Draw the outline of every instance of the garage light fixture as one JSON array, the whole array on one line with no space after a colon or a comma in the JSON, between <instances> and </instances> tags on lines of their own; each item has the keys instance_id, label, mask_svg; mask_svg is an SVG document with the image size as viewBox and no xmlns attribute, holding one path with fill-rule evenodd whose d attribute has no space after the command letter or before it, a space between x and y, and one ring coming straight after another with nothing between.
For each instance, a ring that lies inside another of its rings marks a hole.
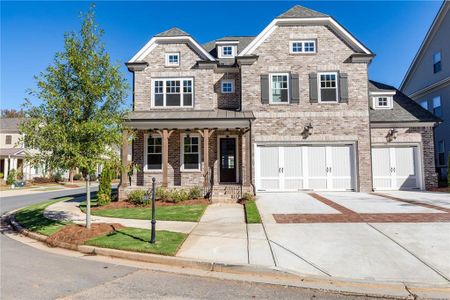
<instances>
[{"instance_id":1,"label":"garage light fixture","mask_svg":"<svg viewBox=\"0 0 450 300\"><path fill-rule=\"evenodd\" d=\"M301 134L303 137L305 139L312 135L313 133L313 127L311 123L310 123L306 125L303 130Z\"/></svg>"},{"instance_id":2,"label":"garage light fixture","mask_svg":"<svg viewBox=\"0 0 450 300\"><path fill-rule=\"evenodd\" d=\"M386 138L388 142L390 142L394 141L397 137L397 135L398 131L395 129L393 128L389 130L387 135Z\"/></svg>"}]
</instances>

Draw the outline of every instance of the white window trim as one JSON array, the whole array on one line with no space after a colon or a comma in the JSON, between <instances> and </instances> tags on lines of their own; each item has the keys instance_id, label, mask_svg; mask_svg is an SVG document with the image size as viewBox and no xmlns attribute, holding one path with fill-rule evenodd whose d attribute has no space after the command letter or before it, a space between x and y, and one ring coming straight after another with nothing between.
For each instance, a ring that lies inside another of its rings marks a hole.
<instances>
[{"instance_id":1,"label":"white window trim","mask_svg":"<svg viewBox=\"0 0 450 300\"><path fill-rule=\"evenodd\" d=\"M161 164L161 169L149 169L147 168L148 164L148 157L147 159L148 153L148 138L150 135L153 137L158 137L162 139L162 145L164 142L161 135L157 133L151 133L153 134L144 134L144 167L143 169L144 173L161 173L162 171L163 166L162 165L163 161ZM163 154L164 153L161 153L161 157Z\"/></svg>"},{"instance_id":2,"label":"white window trim","mask_svg":"<svg viewBox=\"0 0 450 300\"><path fill-rule=\"evenodd\" d=\"M186 108L190 108L194 107L195 97L194 89L195 81L194 83L194 78L190 77L176 78L172 78L168 77L170 78L154 78L152 79L152 83L151 90L152 88L151 97L151 107L157 109L167 109ZM180 106L166 106L166 81L169 81L167 80L171 81L176 80L176 81L180 81L180 92L181 94L180 99ZM192 105L188 106L183 105L184 96L183 95L183 80L191 80L192 84ZM155 106L155 81L163 81L163 106Z\"/></svg>"},{"instance_id":3,"label":"white window trim","mask_svg":"<svg viewBox=\"0 0 450 300\"><path fill-rule=\"evenodd\" d=\"M218 58L234 58L236 55L236 45L233 45L226 44L218 46ZM232 54L230 55L223 55L223 48L226 47L231 47L232 49Z\"/></svg>"},{"instance_id":4,"label":"white window trim","mask_svg":"<svg viewBox=\"0 0 450 300\"><path fill-rule=\"evenodd\" d=\"M317 74L317 78L318 96L318 103L331 104L338 104L339 102L339 76L338 72L318 72ZM323 75L335 75L336 77L336 100L334 101L322 101L321 98L321 83L320 76Z\"/></svg>"},{"instance_id":5,"label":"white window trim","mask_svg":"<svg viewBox=\"0 0 450 300\"><path fill-rule=\"evenodd\" d=\"M165 53L165 66L168 67L178 67L180 64L180 57L181 57L179 52L172 52L170 53ZM177 63L173 63L169 62L169 56L173 56L174 55L178 56L178 61Z\"/></svg>"},{"instance_id":6,"label":"white window trim","mask_svg":"<svg viewBox=\"0 0 450 300\"><path fill-rule=\"evenodd\" d=\"M235 81L232 79L225 79L221 80L221 93L224 94L230 94L235 92ZM226 91L224 91L224 84L226 83L231 83L231 88L232 90L230 92Z\"/></svg>"},{"instance_id":7,"label":"white window trim","mask_svg":"<svg viewBox=\"0 0 450 300\"><path fill-rule=\"evenodd\" d=\"M380 96L375 96L371 99L373 99L373 108L376 109L392 109L393 107L393 98L392 96L382 95L378 95ZM380 106L379 103L379 98L387 98L387 106Z\"/></svg>"},{"instance_id":8,"label":"white window trim","mask_svg":"<svg viewBox=\"0 0 450 300\"><path fill-rule=\"evenodd\" d=\"M288 73L269 73L269 103L272 104L277 105L281 105L290 104L290 74ZM272 84L272 80L273 76L280 76L278 75L287 76L287 102L273 102Z\"/></svg>"},{"instance_id":9,"label":"white window trim","mask_svg":"<svg viewBox=\"0 0 450 300\"><path fill-rule=\"evenodd\" d=\"M317 52L317 45L316 40L293 40L289 42L289 53L292 54L316 54ZM312 52L306 52L305 49L305 43L313 43L314 45L314 51ZM298 52L294 52L293 49L293 44L295 43L301 43L302 45L302 51Z\"/></svg>"},{"instance_id":10,"label":"white window trim","mask_svg":"<svg viewBox=\"0 0 450 300\"><path fill-rule=\"evenodd\" d=\"M196 133L182 133L180 136L180 163L181 161L180 167L180 171L183 172L201 172L202 166L202 155L201 150L202 152L202 140L200 134ZM185 169L184 166L184 138L188 135L191 137L197 137L199 141L198 146L198 156L199 160L197 169Z\"/></svg>"}]
</instances>

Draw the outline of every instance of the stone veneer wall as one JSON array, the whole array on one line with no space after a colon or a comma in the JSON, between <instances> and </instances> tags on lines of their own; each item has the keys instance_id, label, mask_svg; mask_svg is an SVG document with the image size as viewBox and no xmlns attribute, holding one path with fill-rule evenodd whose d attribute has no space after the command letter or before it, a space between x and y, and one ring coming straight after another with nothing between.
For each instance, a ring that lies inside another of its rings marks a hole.
<instances>
[{"instance_id":1,"label":"stone veneer wall","mask_svg":"<svg viewBox=\"0 0 450 300\"><path fill-rule=\"evenodd\" d=\"M257 48L254 54L258 55L258 59L253 65L243 65L241 69L242 91L242 110L253 110L256 118L252 125L252 143L273 141L278 142L288 141L301 142L353 142L357 143L358 191L372 191L371 155L368 101L368 80L366 63L348 63L347 59L355 52L343 41L325 26L280 26ZM347 73L349 97L348 103L330 104L310 103L309 96L309 72L336 71ZM299 74L300 100L298 104L261 104L261 98L260 75L279 72ZM317 39L317 53L307 55L289 54L289 41L296 39ZM301 135L304 126L310 123L314 126L314 134L305 140Z\"/></svg>"},{"instance_id":2,"label":"stone veneer wall","mask_svg":"<svg viewBox=\"0 0 450 300\"><path fill-rule=\"evenodd\" d=\"M373 144L397 145L403 143L418 143L421 149L424 169L424 174L425 188L429 189L437 187L438 181L435 166L434 146L433 135L433 127L412 127L410 128L395 128L398 132L395 140L391 142L387 142L386 137L390 128L373 128L371 134L372 145Z\"/></svg>"}]
</instances>

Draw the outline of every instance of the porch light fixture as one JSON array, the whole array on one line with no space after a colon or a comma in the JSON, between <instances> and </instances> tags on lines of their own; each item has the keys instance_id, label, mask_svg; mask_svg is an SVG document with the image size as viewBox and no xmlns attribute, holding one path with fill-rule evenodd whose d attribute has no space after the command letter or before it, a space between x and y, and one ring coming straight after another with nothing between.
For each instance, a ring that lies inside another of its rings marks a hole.
<instances>
[{"instance_id":1,"label":"porch light fixture","mask_svg":"<svg viewBox=\"0 0 450 300\"><path fill-rule=\"evenodd\" d=\"M189 138L190 138L190 129L187 129L186 132L186 137Z\"/></svg>"},{"instance_id":2,"label":"porch light fixture","mask_svg":"<svg viewBox=\"0 0 450 300\"><path fill-rule=\"evenodd\" d=\"M387 135L386 136L387 141L390 142L394 141L397 137L397 135L398 131L394 128L393 128L389 130Z\"/></svg>"},{"instance_id":3,"label":"porch light fixture","mask_svg":"<svg viewBox=\"0 0 450 300\"><path fill-rule=\"evenodd\" d=\"M313 133L313 127L311 123L310 123L306 125L303 130L301 134L303 137L305 139L312 135Z\"/></svg>"}]
</instances>

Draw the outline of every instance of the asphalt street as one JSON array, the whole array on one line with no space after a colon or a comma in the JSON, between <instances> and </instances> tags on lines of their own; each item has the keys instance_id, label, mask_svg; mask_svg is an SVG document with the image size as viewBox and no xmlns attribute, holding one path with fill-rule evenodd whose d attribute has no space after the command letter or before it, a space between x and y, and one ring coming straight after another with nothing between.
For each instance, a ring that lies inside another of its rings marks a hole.
<instances>
[{"instance_id":1,"label":"asphalt street","mask_svg":"<svg viewBox=\"0 0 450 300\"><path fill-rule=\"evenodd\" d=\"M12 239L3 234L9 229L3 224L0 238L1 248L1 299L5 300L14 299L55 299L59 298L72 299L365 299L361 297L351 297L312 291L304 289L244 282L170 273L106 263L80 258L60 255L40 250ZM2 213L31 204L58 197L80 194L84 189L68 190L31 195L0 198L0 205Z\"/></svg>"}]
</instances>

